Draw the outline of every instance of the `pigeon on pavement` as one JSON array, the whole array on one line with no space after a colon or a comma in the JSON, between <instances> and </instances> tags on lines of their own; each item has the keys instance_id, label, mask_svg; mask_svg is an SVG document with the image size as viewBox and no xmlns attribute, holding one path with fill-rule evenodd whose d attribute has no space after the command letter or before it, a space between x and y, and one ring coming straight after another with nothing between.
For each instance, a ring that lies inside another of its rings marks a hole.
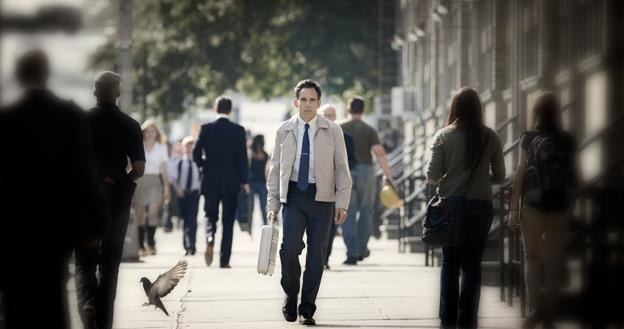
<instances>
[{"instance_id":1,"label":"pigeon on pavement","mask_svg":"<svg viewBox=\"0 0 624 329\"><path fill-rule=\"evenodd\" d=\"M167 311L160 298L161 298L169 294L176 286L183 277L186 271L188 264L186 260L181 260L173 267L168 271L158 276L155 282L152 283L148 278L142 277L140 281L143 285L145 293L148 298L148 302L143 304L143 306L153 305L158 308L159 308L168 316L170 315Z\"/></svg>"}]
</instances>

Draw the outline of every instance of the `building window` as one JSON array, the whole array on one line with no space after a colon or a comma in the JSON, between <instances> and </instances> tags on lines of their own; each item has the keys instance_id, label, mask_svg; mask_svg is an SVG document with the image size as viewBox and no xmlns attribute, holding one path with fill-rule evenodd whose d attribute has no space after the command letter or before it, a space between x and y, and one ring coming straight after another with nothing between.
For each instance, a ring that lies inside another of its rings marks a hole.
<instances>
[{"instance_id":1,"label":"building window","mask_svg":"<svg viewBox=\"0 0 624 329\"><path fill-rule=\"evenodd\" d=\"M520 45L521 53L521 79L532 77L537 75L538 61L538 32L539 34L538 21L539 16L538 9L537 0L529 0L520 2L521 10L521 15L520 19L521 27L521 41Z\"/></svg>"}]
</instances>

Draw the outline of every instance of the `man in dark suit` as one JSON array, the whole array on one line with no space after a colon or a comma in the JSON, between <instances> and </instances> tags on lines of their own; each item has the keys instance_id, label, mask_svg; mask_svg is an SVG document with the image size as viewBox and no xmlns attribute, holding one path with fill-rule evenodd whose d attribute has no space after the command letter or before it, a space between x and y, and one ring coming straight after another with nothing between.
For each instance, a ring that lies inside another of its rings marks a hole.
<instances>
[{"instance_id":1,"label":"man in dark suit","mask_svg":"<svg viewBox=\"0 0 624 329\"><path fill-rule=\"evenodd\" d=\"M220 96L215 100L215 109L218 114L217 120L202 126L193 151L193 158L203 173L201 191L205 201L204 209L207 220L206 230L207 246L204 257L207 265L211 265L213 258L214 239L217 226L219 204L222 204L222 223L223 229L220 252L220 268L230 268L230 262L233 234L233 227L238 198L238 193L242 190L249 194L250 189L248 183L248 162L246 146L246 135L243 127L230 121L229 117L232 107L232 102L228 97Z\"/></svg>"},{"instance_id":2,"label":"man in dark suit","mask_svg":"<svg viewBox=\"0 0 624 329\"><path fill-rule=\"evenodd\" d=\"M79 246L97 246L109 221L103 189L97 178L88 122L83 111L74 103L57 98L46 86L50 70L46 54L39 50L32 50L19 57L16 68L16 78L25 91L20 100L0 111L0 150L10 156L0 161L0 208L3 227L0 231L0 258L4 265L0 275L0 291L6 328L69 328L66 282L68 257L73 249Z\"/></svg>"}]
</instances>

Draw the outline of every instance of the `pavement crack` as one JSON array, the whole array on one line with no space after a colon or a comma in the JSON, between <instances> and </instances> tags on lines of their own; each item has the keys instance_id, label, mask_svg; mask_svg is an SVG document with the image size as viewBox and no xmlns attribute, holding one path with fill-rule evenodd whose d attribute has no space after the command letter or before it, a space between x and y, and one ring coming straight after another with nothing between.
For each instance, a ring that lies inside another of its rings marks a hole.
<instances>
[{"instance_id":1,"label":"pavement crack","mask_svg":"<svg viewBox=\"0 0 624 329\"><path fill-rule=\"evenodd\" d=\"M191 291L189 288L193 272L191 267L189 267L184 280L185 280L184 284L185 292L180 296L178 300L179 302L179 306L174 314L175 320L173 326L172 324L172 329L181 329L180 323L181 317L186 308L185 307L185 299Z\"/></svg>"}]
</instances>

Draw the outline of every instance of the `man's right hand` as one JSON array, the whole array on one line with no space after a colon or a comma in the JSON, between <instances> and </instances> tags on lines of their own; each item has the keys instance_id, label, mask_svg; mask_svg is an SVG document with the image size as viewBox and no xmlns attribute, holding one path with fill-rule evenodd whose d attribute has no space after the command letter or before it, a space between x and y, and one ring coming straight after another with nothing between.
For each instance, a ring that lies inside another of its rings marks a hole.
<instances>
[{"instance_id":1,"label":"man's right hand","mask_svg":"<svg viewBox=\"0 0 624 329\"><path fill-rule=\"evenodd\" d=\"M271 223L276 223L277 221L277 211L275 210L269 210L267 214L267 220Z\"/></svg>"},{"instance_id":2,"label":"man's right hand","mask_svg":"<svg viewBox=\"0 0 624 329\"><path fill-rule=\"evenodd\" d=\"M179 198L183 198L184 196L184 191L180 190L182 189L177 188L175 189L177 197Z\"/></svg>"}]
</instances>

